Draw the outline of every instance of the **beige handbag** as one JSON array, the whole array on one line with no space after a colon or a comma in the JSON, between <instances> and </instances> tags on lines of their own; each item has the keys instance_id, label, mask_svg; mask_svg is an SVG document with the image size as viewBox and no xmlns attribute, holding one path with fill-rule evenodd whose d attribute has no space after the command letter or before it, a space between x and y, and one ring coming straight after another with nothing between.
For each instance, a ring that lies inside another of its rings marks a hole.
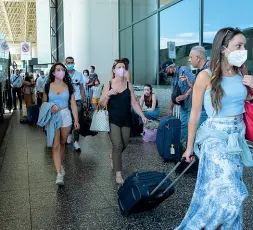
<instances>
[{"instance_id":1,"label":"beige handbag","mask_svg":"<svg viewBox=\"0 0 253 230\"><path fill-rule=\"evenodd\" d=\"M109 122L109 118L108 111L106 107L102 109L100 106L97 106L96 110L94 112L90 128L90 131L101 132L110 132Z\"/></svg>"}]
</instances>

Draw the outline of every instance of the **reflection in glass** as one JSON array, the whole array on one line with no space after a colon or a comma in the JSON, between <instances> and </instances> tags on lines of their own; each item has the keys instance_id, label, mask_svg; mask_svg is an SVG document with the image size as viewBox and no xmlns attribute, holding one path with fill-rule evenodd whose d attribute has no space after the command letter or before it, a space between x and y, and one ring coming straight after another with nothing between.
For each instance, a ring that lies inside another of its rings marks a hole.
<instances>
[{"instance_id":1,"label":"reflection in glass","mask_svg":"<svg viewBox=\"0 0 253 230\"><path fill-rule=\"evenodd\" d=\"M123 29L131 24L132 20L131 18L132 18L131 4L131 0L119 0L119 9L120 13L119 11L120 17L120 29Z\"/></svg>"},{"instance_id":2,"label":"reflection in glass","mask_svg":"<svg viewBox=\"0 0 253 230\"><path fill-rule=\"evenodd\" d=\"M157 10L157 0L133 0L133 20L136 21L137 21L143 18L153 11Z\"/></svg>"},{"instance_id":3,"label":"reflection in glass","mask_svg":"<svg viewBox=\"0 0 253 230\"><path fill-rule=\"evenodd\" d=\"M199 7L199 0L184 0L160 12L160 64L167 59L172 59L177 65L182 66L186 66L191 67L188 61L191 48L199 44L199 14L196 12ZM160 84L170 84L167 76L166 75L165 70L160 70L159 79ZM169 55L174 52L169 52L169 42L175 42L176 59ZM191 15L187 14L192 11ZM175 21L174 19L180 19Z\"/></svg>"},{"instance_id":4,"label":"reflection in glass","mask_svg":"<svg viewBox=\"0 0 253 230\"><path fill-rule=\"evenodd\" d=\"M156 72L157 54L156 56L157 50L157 19L156 15L154 15L143 21L142 21L134 26L134 35L133 33L134 43L134 84L145 84L147 83L152 85L156 84Z\"/></svg>"},{"instance_id":5,"label":"reflection in glass","mask_svg":"<svg viewBox=\"0 0 253 230\"><path fill-rule=\"evenodd\" d=\"M160 7L162 7L171 3L175 1L176 0L160 0Z\"/></svg>"},{"instance_id":6,"label":"reflection in glass","mask_svg":"<svg viewBox=\"0 0 253 230\"><path fill-rule=\"evenodd\" d=\"M132 57L131 52L132 54L131 40L132 38L131 27L120 32L120 58L128 58L130 63L129 64L129 72L132 73Z\"/></svg>"},{"instance_id":7,"label":"reflection in glass","mask_svg":"<svg viewBox=\"0 0 253 230\"><path fill-rule=\"evenodd\" d=\"M204 31L203 38L205 43L211 44L213 41L213 39L218 30L225 27L239 27L245 34L247 41L248 59L246 65L249 71L253 73L253 60L252 56L253 48L253 22L252 18L253 0L244 0L242 4L238 5L238 0L222 0L224 1L216 0L205 0L204 9ZM235 16L235 13L233 17L228 17L228 15L224 14L224 10L227 12L235 12L237 7L239 7L240 16ZM215 10L215 18L213 13Z\"/></svg>"}]
</instances>

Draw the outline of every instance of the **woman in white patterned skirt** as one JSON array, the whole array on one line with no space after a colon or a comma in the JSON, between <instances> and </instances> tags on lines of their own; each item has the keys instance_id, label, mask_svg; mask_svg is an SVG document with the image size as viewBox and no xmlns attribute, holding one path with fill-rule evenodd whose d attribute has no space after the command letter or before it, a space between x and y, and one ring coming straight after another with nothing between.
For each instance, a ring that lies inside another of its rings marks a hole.
<instances>
[{"instance_id":1,"label":"woman in white patterned skirt","mask_svg":"<svg viewBox=\"0 0 253 230\"><path fill-rule=\"evenodd\" d=\"M195 152L199 159L199 168L197 180L191 204L185 217L180 225L176 230L239 230L243 229L242 218L243 204L248 195L248 192L242 179L243 166L253 166L252 156L245 140L245 125L243 119L244 107L244 103L248 94L247 89L243 83L243 77L239 69L247 59L247 50L245 50L246 38L240 30L231 28L224 28L219 31L214 38L210 63L210 69L205 70L200 73L193 88L192 109L188 127L188 143L186 151L183 155L189 162L193 160L192 153ZM208 119L204 122L196 132L200 116L203 102L206 111L208 115Z\"/></svg>"}]
</instances>

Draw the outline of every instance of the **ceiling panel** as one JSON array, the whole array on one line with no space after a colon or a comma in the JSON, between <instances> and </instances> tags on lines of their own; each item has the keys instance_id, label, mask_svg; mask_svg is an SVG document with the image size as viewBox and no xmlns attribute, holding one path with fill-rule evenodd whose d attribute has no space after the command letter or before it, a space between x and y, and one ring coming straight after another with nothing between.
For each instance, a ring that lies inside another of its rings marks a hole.
<instances>
[{"instance_id":1,"label":"ceiling panel","mask_svg":"<svg viewBox=\"0 0 253 230\"><path fill-rule=\"evenodd\" d=\"M31 42L36 43L37 38L36 29L36 0L0 0L0 15L1 19L0 24L0 32L3 33L8 43L16 43L21 42L26 40Z\"/></svg>"}]
</instances>

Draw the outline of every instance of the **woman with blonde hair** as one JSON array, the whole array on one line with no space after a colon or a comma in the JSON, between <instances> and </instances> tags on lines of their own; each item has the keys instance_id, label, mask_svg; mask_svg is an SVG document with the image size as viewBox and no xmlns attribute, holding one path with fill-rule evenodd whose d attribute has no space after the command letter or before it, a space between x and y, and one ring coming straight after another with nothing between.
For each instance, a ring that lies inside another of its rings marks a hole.
<instances>
[{"instance_id":1,"label":"woman with blonde hair","mask_svg":"<svg viewBox=\"0 0 253 230\"><path fill-rule=\"evenodd\" d=\"M138 115L142 118L143 123L147 123L147 118L145 117L139 104L136 100L134 93L132 84L126 80L125 73L126 73L125 64L123 60L115 60L112 69L112 78L109 83L105 84L100 101L101 106L107 106L109 115L110 131L109 135L112 143L112 156L113 168L116 173L116 183L123 184L124 181L122 177L122 153L126 148L128 144L130 136L131 112L131 107L135 110Z\"/></svg>"}]
</instances>

